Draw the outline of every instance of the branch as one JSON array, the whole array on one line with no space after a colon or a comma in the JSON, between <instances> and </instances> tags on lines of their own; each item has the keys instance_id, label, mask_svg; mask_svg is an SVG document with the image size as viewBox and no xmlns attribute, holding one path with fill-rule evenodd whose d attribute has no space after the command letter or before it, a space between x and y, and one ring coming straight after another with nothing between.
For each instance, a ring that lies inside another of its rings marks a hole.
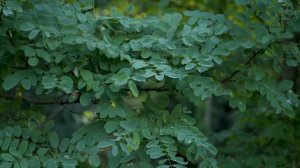
<instances>
[{"instance_id":1,"label":"branch","mask_svg":"<svg viewBox=\"0 0 300 168\"><path fill-rule=\"evenodd\" d=\"M257 56L265 51L270 45L270 43L266 48L262 49L259 50L254 53L243 65L247 66L250 65L250 64ZM227 77L221 80L220 82L224 84L225 83L226 83L236 76L237 74L241 72L241 71L242 70L238 69L233 72Z\"/></svg>"},{"instance_id":2,"label":"branch","mask_svg":"<svg viewBox=\"0 0 300 168\"><path fill-rule=\"evenodd\" d=\"M9 101L18 100L18 99L32 104L45 105L49 105L53 104L64 105L70 104L79 103L79 97L80 97L79 95L76 101L70 102L66 99L51 99L45 100L38 98L32 98L24 96L18 96L11 94L1 94L0 92L0 99L9 100ZM170 91L170 89L164 88L142 88L138 90L141 91L146 91L144 92L155 91L159 92L166 91ZM92 100L93 103L97 103L97 100L95 99ZM126 91L131 91L128 89L123 89Z\"/></svg>"},{"instance_id":3,"label":"branch","mask_svg":"<svg viewBox=\"0 0 300 168\"><path fill-rule=\"evenodd\" d=\"M1 1L0 4L1 9L0 12L0 22L3 23L2 17L3 11L5 5L5 1Z\"/></svg>"},{"instance_id":4,"label":"branch","mask_svg":"<svg viewBox=\"0 0 300 168\"><path fill-rule=\"evenodd\" d=\"M3 11L3 6L0 11L0 22L3 23L2 17Z\"/></svg>"},{"instance_id":5,"label":"branch","mask_svg":"<svg viewBox=\"0 0 300 168\"><path fill-rule=\"evenodd\" d=\"M170 91L170 89L166 88L139 88L139 91L149 92L152 91L162 92L163 91ZM130 89L126 89L126 91L130 91Z\"/></svg>"},{"instance_id":6,"label":"branch","mask_svg":"<svg viewBox=\"0 0 300 168\"><path fill-rule=\"evenodd\" d=\"M15 95L8 95L0 94L0 98L2 99L9 100L14 100L21 99L23 101L28 102L34 104L46 105L53 104L58 104L62 105L66 104L70 104L71 103L66 100L49 100L35 99L23 96L18 97Z\"/></svg>"}]
</instances>

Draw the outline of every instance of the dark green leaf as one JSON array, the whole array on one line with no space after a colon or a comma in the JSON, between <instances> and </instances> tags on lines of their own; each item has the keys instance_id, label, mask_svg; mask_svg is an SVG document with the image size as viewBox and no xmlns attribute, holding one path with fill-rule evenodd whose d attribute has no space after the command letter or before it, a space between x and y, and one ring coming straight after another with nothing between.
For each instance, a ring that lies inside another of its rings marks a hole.
<instances>
[{"instance_id":1,"label":"dark green leaf","mask_svg":"<svg viewBox=\"0 0 300 168\"><path fill-rule=\"evenodd\" d=\"M45 60L46 62L50 63L51 61L51 57L48 52L42 49L35 49L35 51L37 55L38 56Z\"/></svg>"},{"instance_id":2,"label":"dark green leaf","mask_svg":"<svg viewBox=\"0 0 300 168\"><path fill-rule=\"evenodd\" d=\"M20 30L25 31L29 31L35 28L35 27L32 23L28 22L25 22L20 25Z\"/></svg>"},{"instance_id":3,"label":"dark green leaf","mask_svg":"<svg viewBox=\"0 0 300 168\"><path fill-rule=\"evenodd\" d=\"M46 75L42 77L42 83L45 89L51 89L56 87L57 85L57 81L58 81L56 76L54 75Z\"/></svg>"},{"instance_id":4,"label":"dark green leaf","mask_svg":"<svg viewBox=\"0 0 300 168\"><path fill-rule=\"evenodd\" d=\"M39 34L40 30L39 29L35 29L33 30L29 33L28 38L31 40L35 38L37 38L35 37Z\"/></svg>"},{"instance_id":5,"label":"dark green leaf","mask_svg":"<svg viewBox=\"0 0 300 168\"><path fill-rule=\"evenodd\" d=\"M28 59L28 64L33 67L36 66L37 66L39 61L37 57L32 57Z\"/></svg>"},{"instance_id":6,"label":"dark green leaf","mask_svg":"<svg viewBox=\"0 0 300 168\"><path fill-rule=\"evenodd\" d=\"M138 89L135 83L136 82L130 81L128 82L128 86L134 97L138 97L139 93Z\"/></svg>"},{"instance_id":7,"label":"dark green leaf","mask_svg":"<svg viewBox=\"0 0 300 168\"><path fill-rule=\"evenodd\" d=\"M98 155L90 155L89 157L89 161L90 165L92 165L94 167L99 167L100 165L100 159Z\"/></svg>"},{"instance_id":8,"label":"dark green leaf","mask_svg":"<svg viewBox=\"0 0 300 168\"><path fill-rule=\"evenodd\" d=\"M51 147L56 148L58 147L59 143L59 138L57 134L53 132L49 134L49 138Z\"/></svg>"},{"instance_id":9,"label":"dark green leaf","mask_svg":"<svg viewBox=\"0 0 300 168\"><path fill-rule=\"evenodd\" d=\"M73 82L72 78L71 78L68 76L62 76L60 79L59 86L62 90L68 94L70 94L73 90Z\"/></svg>"},{"instance_id":10,"label":"dark green leaf","mask_svg":"<svg viewBox=\"0 0 300 168\"><path fill-rule=\"evenodd\" d=\"M93 75L91 71L87 70L80 70L80 73L83 79L87 82L93 80Z\"/></svg>"},{"instance_id":11,"label":"dark green leaf","mask_svg":"<svg viewBox=\"0 0 300 168\"><path fill-rule=\"evenodd\" d=\"M86 106L88 106L91 102L91 95L87 93L83 93L80 97L80 101L81 105Z\"/></svg>"},{"instance_id":12,"label":"dark green leaf","mask_svg":"<svg viewBox=\"0 0 300 168\"><path fill-rule=\"evenodd\" d=\"M6 153L2 153L4 154L1 154L1 158L5 160L6 161L10 162L14 162L16 160L15 157L14 157L10 154Z\"/></svg>"}]
</instances>

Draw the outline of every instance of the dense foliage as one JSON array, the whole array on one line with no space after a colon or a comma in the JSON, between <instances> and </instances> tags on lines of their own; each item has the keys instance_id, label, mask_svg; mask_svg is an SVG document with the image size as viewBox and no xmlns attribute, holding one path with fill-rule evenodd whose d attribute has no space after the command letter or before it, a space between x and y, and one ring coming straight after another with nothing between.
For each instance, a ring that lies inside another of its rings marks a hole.
<instances>
[{"instance_id":1,"label":"dense foliage","mask_svg":"<svg viewBox=\"0 0 300 168\"><path fill-rule=\"evenodd\" d=\"M243 10L232 19L227 19L224 15L192 10L181 13L167 13L162 16L148 16L137 18L115 13L105 16L96 14L93 4L56 0L1 0L0 19L0 56L2 89L0 93L1 100L0 135L0 167L30 168L47 167L139 167L180 168L199 163L201 168L231 167L299 167L300 142L299 123L299 102L297 88L285 70L299 68L300 60L299 40L300 26L300 12L298 2L267 0L236 0L236 7ZM228 131L217 134L208 133L210 140L202 132L201 121L197 112L208 101L218 98L240 113L235 114L239 118ZM55 131L52 113L56 113L54 109L48 116L42 113L42 109L53 104L66 108L74 105L82 111L86 111L89 120L71 135L60 135ZM214 145L221 146L216 158L217 149Z\"/></svg>"}]
</instances>

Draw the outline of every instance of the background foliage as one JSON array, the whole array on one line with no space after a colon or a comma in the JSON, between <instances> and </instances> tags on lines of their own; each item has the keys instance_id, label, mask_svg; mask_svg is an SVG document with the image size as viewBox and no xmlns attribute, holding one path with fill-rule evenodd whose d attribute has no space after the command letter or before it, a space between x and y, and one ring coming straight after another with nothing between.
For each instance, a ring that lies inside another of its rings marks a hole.
<instances>
[{"instance_id":1,"label":"background foliage","mask_svg":"<svg viewBox=\"0 0 300 168\"><path fill-rule=\"evenodd\" d=\"M118 1L30 0L1 0L0 17L0 62L1 66L0 117L0 168L75 167L157 167L161 168L174 167L228 168L251 167L300 167L299 103L300 69L299 35L300 31L300 5L298 1L278 0L237 0L233 1L205 0Z\"/></svg>"}]
</instances>

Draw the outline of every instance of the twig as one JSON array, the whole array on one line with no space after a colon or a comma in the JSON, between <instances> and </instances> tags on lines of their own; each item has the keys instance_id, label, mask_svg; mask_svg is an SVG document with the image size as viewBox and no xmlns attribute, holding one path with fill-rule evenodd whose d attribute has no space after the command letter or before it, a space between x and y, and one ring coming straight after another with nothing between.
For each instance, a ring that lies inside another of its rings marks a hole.
<instances>
[{"instance_id":1,"label":"twig","mask_svg":"<svg viewBox=\"0 0 300 168\"><path fill-rule=\"evenodd\" d=\"M58 104L62 105L66 104L70 104L71 103L66 100L54 100L56 99L49 100L35 99L23 96L18 97L15 95L10 95L0 94L0 98L7 100L15 100L20 99L27 102L34 104L46 105L53 104Z\"/></svg>"},{"instance_id":2,"label":"twig","mask_svg":"<svg viewBox=\"0 0 300 168\"><path fill-rule=\"evenodd\" d=\"M165 91L170 91L170 89L166 88L139 88L139 91L147 92L154 91L160 92ZM131 91L128 89L126 89L126 91Z\"/></svg>"},{"instance_id":3,"label":"twig","mask_svg":"<svg viewBox=\"0 0 300 168\"><path fill-rule=\"evenodd\" d=\"M76 100L72 102L70 102L66 99L51 99L45 100L38 98L32 98L24 96L17 96L14 94L9 94L11 95L5 94L1 94L0 92L0 99L9 100L17 100L19 99L26 102L34 104L43 105L49 105L53 104L64 105L70 104L79 103L79 98ZM165 88L142 88L138 90L147 92L151 91L155 91L159 92L164 91L170 91L169 89ZM99 101L93 98L92 103L96 103ZM126 91L131 91L127 88L126 89L122 89ZM81 96L77 96L79 97Z\"/></svg>"},{"instance_id":4,"label":"twig","mask_svg":"<svg viewBox=\"0 0 300 168\"><path fill-rule=\"evenodd\" d=\"M259 50L254 53L243 65L247 66L250 65L250 64L257 56L265 51L270 45L270 43L266 48L262 49ZM233 78L239 73L242 71L240 69L236 69L238 70L233 71L229 76L221 80L220 82L224 84L225 83L229 81Z\"/></svg>"},{"instance_id":5,"label":"twig","mask_svg":"<svg viewBox=\"0 0 300 168\"><path fill-rule=\"evenodd\" d=\"M1 0L0 5L1 8L0 13L0 22L3 23L2 17L4 6L5 8L5 1L3 0Z\"/></svg>"}]
</instances>

